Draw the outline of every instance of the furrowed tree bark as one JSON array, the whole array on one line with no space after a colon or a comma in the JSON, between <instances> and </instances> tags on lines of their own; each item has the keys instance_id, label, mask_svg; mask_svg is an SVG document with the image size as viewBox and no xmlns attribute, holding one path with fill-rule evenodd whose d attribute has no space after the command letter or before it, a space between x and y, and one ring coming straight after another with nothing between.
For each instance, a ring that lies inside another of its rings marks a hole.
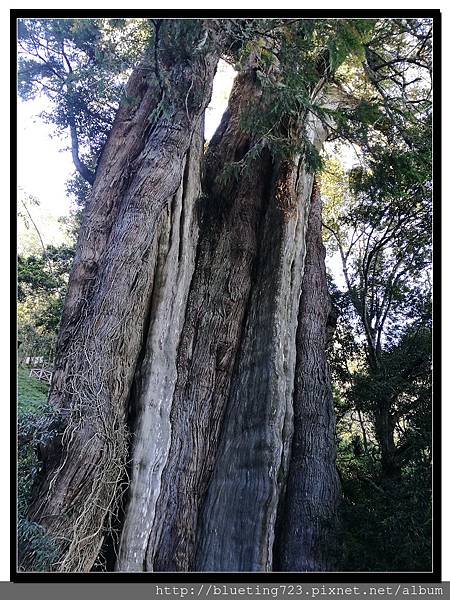
<instances>
[{"instance_id":1,"label":"furrowed tree bark","mask_svg":"<svg viewBox=\"0 0 450 600\"><path fill-rule=\"evenodd\" d=\"M188 162L191 178L186 181L191 188L184 189L171 211L174 215L173 222L165 220L158 243L158 252L155 262L154 290L150 305L147 337L136 373L130 406L132 430L130 484L117 566L118 570L145 570L145 554L152 525L155 506L161 487L161 475L170 446L170 408L178 375L176 360L185 315L187 296L194 267L196 242L198 235L196 207L192 199L200 196L200 168L203 151L203 135L197 135L192 144Z\"/></svg>"},{"instance_id":2,"label":"furrowed tree bark","mask_svg":"<svg viewBox=\"0 0 450 600\"><path fill-rule=\"evenodd\" d=\"M267 206L259 228L260 250L253 274L252 285L233 375L216 462L202 511L196 563L199 571L272 571L272 551L277 508L282 489L288 454L291 431L292 393L295 358L295 328L305 248L304 236L311 181L298 164L295 170L277 164L269 189Z\"/></svg>"},{"instance_id":3,"label":"furrowed tree bark","mask_svg":"<svg viewBox=\"0 0 450 600\"><path fill-rule=\"evenodd\" d=\"M257 157L250 153L260 138L242 127L242 117L250 108L265 109L265 102L255 68L246 69L237 78L230 104L206 156L202 191L203 112L208 104L218 55L207 40L211 32L187 23L184 53L164 43L160 24L150 69L144 65L130 80L129 101L120 110L102 157L81 233L62 322L50 401L62 421L63 433L42 449L45 473L30 515L62 544L60 571L88 571L93 567L114 518L121 523L116 571L273 571L277 523L286 488L294 424L293 403L298 365L296 338L305 261L310 200L314 177L301 157L279 159L265 146ZM305 117L304 134L320 150L328 132L316 117ZM235 174L225 177L229 163L246 165Z\"/></svg>"},{"instance_id":4,"label":"furrowed tree bark","mask_svg":"<svg viewBox=\"0 0 450 600\"><path fill-rule=\"evenodd\" d=\"M103 154L82 226L61 325L50 402L60 416L64 433L42 449L45 472L29 515L62 544L61 561L57 568L63 571L86 571L92 567L120 496L125 471L128 438L126 422L128 401L135 373L147 335L149 322L162 317L153 312L160 301L160 286L169 265L179 264L180 291L175 299L181 311L188 282L191 257L183 243L195 241L195 226L192 209L199 185L204 110L209 102L218 55L215 43L199 43L214 35L201 22L171 22L164 23L166 37L162 35L154 54L154 62L144 62L131 77L125 102L120 109ZM182 53L172 45L174 41L187 44ZM171 31L176 26L187 31Z\"/></svg>"},{"instance_id":5,"label":"furrowed tree bark","mask_svg":"<svg viewBox=\"0 0 450 600\"><path fill-rule=\"evenodd\" d=\"M308 241L306 236L311 192L314 176L299 159L275 164L267 206L260 228L260 251L253 275L252 287L233 375L216 462L201 515L196 564L200 571L270 571L274 569L273 549L275 544L277 515L283 500L290 455L290 448L294 422L292 405L297 357L296 336L300 296ZM327 136L327 129L315 118L309 115L305 122L305 133L319 150Z\"/></svg>"},{"instance_id":6,"label":"furrowed tree bark","mask_svg":"<svg viewBox=\"0 0 450 600\"><path fill-rule=\"evenodd\" d=\"M271 164L267 155L254 164L255 171L244 175L239 182L224 184L221 177L224 165L247 151L252 142L252 136L240 130L239 123L243 111L251 101L258 102L259 90L253 72L238 77L231 97L229 108L216 135L210 143L206 167L204 196L200 210L202 218L194 275L189 293L188 306L176 358L177 379L171 396L165 398L165 414L171 414L165 423L161 423L165 445L159 456L155 456L153 437L142 436L143 453L146 457L146 469L133 469L130 497L117 566L119 570L189 570L193 568L198 512L206 489L217 448L217 442L247 300L250 289L253 264L259 249L256 232L264 205L264 189L271 175ZM147 497L144 515L145 535L138 535L142 530L143 501L138 491L149 483L151 476L156 480L155 494ZM147 412L151 421L158 413L158 399L148 399ZM148 372L147 377L151 380L154 373Z\"/></svg>"},{"instance_id":7,"label":"furrowed tree bark","mask_svg":"<svg viewBox=\"0 0 450 600\"><path fill-rule=\"evenodd\" d=\"M319 188L316 183L313 189L306 240L307 250L298 318L297 341L297 352L294 397L294 429L285 498L279 520L279 536L277 540L277 570L286 571L314 572L335 570L338 564L340 549L338 512L341 495L339 479L336 468L335 431L335 418L330 378L326 356L327 328L332 312L332 305L327 289L325 265L325 253L321 233L321 205Z\"/></svg>"},{"instance_id":8,"label":"furrowed tree bark","mask_svg":"<svg viewBox=\"0 0 450 600\"><path fill-rule=\"evenodd\" d=\"M139 399L141 411L137 421L130 490L116 571L272 570L276 517L285 484L292 430L292 401L296 355L295 339L306 244L306 231L313 176L301 161L275 161L267 149L235 177L224 180L223 173L229 163L243 159L258 139L241 128L241 117L251 106L263 102L255 71L250 69L237 77L226 114L207 152L198 247L184 321L176 353L176 381L166 396L157 386L162 365L153 350L140 375L148 393ZM308 120L309 137L320 149L327 131L316 119Z\"/></svg>"}]
</instances>

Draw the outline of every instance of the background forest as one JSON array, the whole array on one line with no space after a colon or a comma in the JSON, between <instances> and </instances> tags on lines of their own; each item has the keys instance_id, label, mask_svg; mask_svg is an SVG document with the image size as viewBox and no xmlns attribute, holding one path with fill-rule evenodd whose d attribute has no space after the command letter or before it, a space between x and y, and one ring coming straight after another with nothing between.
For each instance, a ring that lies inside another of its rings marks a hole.
<instances>
[{"instance_id":1,"label":"background forest","mask_svg":"<svg viewBox=\"0 0 450 600\"><path fill-rule=\"evenodd\" d=\"M263 165L267 151L281 165L293 155L302 157L307 173L312 173L322 201L321 232L326 251L327 283L333 306L327 321L327 353L336 421L335 441L337 471L342 492L338 527L343 549L337 571L429 571L432 567L432 379L431 375L432 277L431 271L432 215L432 19L402 19L291 19L223 20L210 26L220 30L220 57L241 74L251 65L266 105L243 111L238 125L250 140L245 150L226 157L213 190L240 184L255 164ZM130 75L146 56L152 60L162 38L171 50L193 61L189 44L200 53L210 44L188 22L167 24L159 19L18 19L18 91L23 101L45 96L49 108L41 116L55 135L69 135L75 172L66 187L73 204L72 215L53 224L43 215L39 200L21 190L18 200L19 237L18 278L19 401L18 532L20 570L53 570L60 552L52 537L29 511L42 475L43 449L56 428L47 399L49 386L28 376L30 367L53 368L58 334L79 229L119 106L127 108L133 101L126 87ZM338 87L344 101L321 103L313 93L322 79ZM327 125L327 140L321 149L307 136L307 115ZM156 77L175 95L168 73L156 62ZM110 547L93 566L93 570L111 569ZM195 89L180 92L189 117L188 102L196 102ZM205 144L207 188L211 151L215 138ZM166 110L165 99L147 116L150 124L157 112ZM62 233L51 245L44 242L56 228Z\"/></svg>"}]
</instances>

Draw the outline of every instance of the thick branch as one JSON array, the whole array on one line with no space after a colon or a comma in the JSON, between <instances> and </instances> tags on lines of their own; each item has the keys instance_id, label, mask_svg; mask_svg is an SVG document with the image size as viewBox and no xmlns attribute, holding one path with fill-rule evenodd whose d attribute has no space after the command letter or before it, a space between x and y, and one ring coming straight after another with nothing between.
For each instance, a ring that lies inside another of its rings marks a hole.
<instances>
[{"instance_id":1,"label":"thick branch","mask_svg":"<svg viewBox=\"0 0 450 600\"><path fill-rule=\"evenodd\" d=\"M81 176L91 185L93 185L95 177L95 173L90 170L81 160L79 156L79 148L77 132L75 123L75 119L71 116L69 120L69 124L71 137L71 147L72 157L75 167Z\"/></svg>"}]
</instances>

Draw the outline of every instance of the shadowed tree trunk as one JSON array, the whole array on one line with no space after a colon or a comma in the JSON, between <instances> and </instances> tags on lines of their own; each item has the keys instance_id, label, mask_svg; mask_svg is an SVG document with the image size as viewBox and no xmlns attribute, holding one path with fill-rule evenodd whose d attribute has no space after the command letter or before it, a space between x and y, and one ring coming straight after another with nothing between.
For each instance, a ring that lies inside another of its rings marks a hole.
<instances>
[{"instance_id":1,"label":"shadowed tree trunk","mask_svg":"<svg viewBox=\"0 0 450 600\"><path fill-rule=\"evenodd\" d=\"M389 396L386 398L378 398L378 404L374 411L374 425L376 437L379 444L381 457L381 473L382 479L386 482L398 479L401 475L401 463L398 459L398 449L395 443L394 435L396 420L394 414L393 401Z\"/></svg>"},{"instance_id":2,"label":"shadowed tree trunk","mask_svg":"<svg viewBox=\"0 0 450 600\"><path fill-rule=\"evenodd\" d=\"M277 542L277 569L284 571L331 571L337 568L339 556L338 510L340 498L340 484L336 469L335 432L335 418L326 353L327 337L327 325L332 314L332 307L327 288L325 265L325 253L321 233L321 205L319 188L316 183L313 189L306 240L307 250L298 318L297 341L297 355L294 396L294 429L285 498L279 520L279 538Z\"/></svg>"},{"instance_id":3,"label":"shadowed tree trunk","mask_svg":"<svg viewBox=\"0 0 450 600\"><path fill-rule=\"evenodd\" d=\"M312 177L306 173L302 164L273 161L271 177L265 186L263 210L254 234L258 242L258 252L250 279L251 287L241 330L216 462L202 512L196 562L198 570L243 571L272 571L272 549L277 508L283 486L292 428L292 396L295 361L295 332L305 249L305 234Z\"/></svg>"},{"instance_id":4,"label":"shadowed tree trunk","mask_svg":"<svg viewBox=\"0 0 450 600\"><path fill-rule=\"evenodd\" d=\"M301 327L309 312L299 312L300 293L311 283L311 273L305 284L305 255L310 241L317 245L317 233L307 234L309 209L314 176L306 170L303 161L273 161L272 181L267 190L267 202L258 230L260 248L252 275L252 285L233 374L216 461L201 514L196 564L199 570L242 571L270 571L274 569L273 549L277 546L277 516L283 504L287 471L297 478L298 463L291 464L291 441L294 427L296 436L303 435L293 414L293 401L298 397L299 373L308 363L309 352L316 352L322 358L322 366L326 370L326 360L320 334L310 341L310 347L296 343L297 324ZM311 408L317 403L317 420L311 419L309 435L329 436L324 443L331 452L321 455L326 463L322 468L335 476L332 407L330 381L320 376L310 398ZM304 132L319 150L327 135L326 128L316 118L306 117ZM324 431L320 405L325 395L327 400L328 429ZM292 562L285 570L297 570L298 564ZM323 570L325 563L317 561L315 570ZM332 520L336 515L325 507L324 511ZM335 487L333 501L337 502L340 490ZM325 102L336 102L331 91ZM322 318L320 306L313 315ZM325 286L321 292L328 298Z\"/></svg>"},{"instance_id":5,"label":"shadowed tree trunk","mask_svg":"<svg viewBox=\"0 0 450 600\"><path fill-rule=\"evenodd\" d=\"M303 363L312 382L307 353L316 352L322 361L322 338L319 334L306 345L295 339L304 315L300 301L305 265L309 208L314 177L301 157L279 159L265 146L257 156L250 154L260 138L242 128L242 117L251 108L264 110L264 99L255 69L249 68L238 75L227 111L205 157L203 191L200 178L203 147L203 113L209 100L217 56L213 51L198 52L200 44L178 63L168 48L158 47L161 63L147 75L134 74L129 89L136 89L138 101L134 108L122 107L104 151L80 237L62 324L51 401L63 416L64 435L43 449L45 474L31 514L55 536L66 536L60 571L90 571L119 507L128 472L129 484L120 514L120 541L115 569L121 571L273 571L273 549L276 544L276 525L286 488L286 475L296 480L298 461L289 466L292 435L304 435L292 404L300 398ZM310 412L318 402L319 420L304 434L327 438L322 442L328 447L333 422L330 416L325 430L321 408L331 409L329 383L326 377L318 386L319 398L310 397ZM320 150L328 132L317 118L306 117L302 132ZM225 176L229 163L243 161L245 165L236 175ZM302 515L317 521L305 498ZM323 470L332 469L332 449ZM314 558L317 571L329 564ZM196 41L205 33L200 26L194 37Z\"/></svg>"}]
</instances>

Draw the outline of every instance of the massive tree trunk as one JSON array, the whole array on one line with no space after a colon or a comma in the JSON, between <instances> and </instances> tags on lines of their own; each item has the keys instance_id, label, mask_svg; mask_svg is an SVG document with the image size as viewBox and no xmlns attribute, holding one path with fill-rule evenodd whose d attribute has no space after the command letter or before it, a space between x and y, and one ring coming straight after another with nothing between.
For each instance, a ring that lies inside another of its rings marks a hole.
<instances>
[{"instance_id":1,"label":"massive tree trunk","mask_svg":"<svg viewBox=\"0 0 450 600\"><path fill-rule=\"evenodd\" d=\"M247 151L251 144L251 136L239 130L239 122L243 110L253 101L258 101L258 89L253 72L239 77L230 100L230 106L216 135L210 143L206 169L204 194L200 208L201 226L194 275L189 293L188 306L179 343L173 347L172 361L176 364L176 382L171 394L160 399L160 389L155 389L155 398L146 398L146 421L143 417L138 425L139 449L145 457L145 467L139 465L140 455L134 451L131 487L117 568L125 570L166 570L189 570L193 567L198 513L214 462L223 413L227 399L247 301L250 290L253 265L259 249L256 233L264 202L264 191L271 176L271 164L267 156L255 162L253 172L244 174L238 183L223 184L221 176L224 165ZM160 413L159 405L162 400L166 418L159 423L160 439L164 440L164 446L155 453L155 439L149 434L152 424ZM149 370L142 375L150 382L158 373ZM142 497L142 490L148 489L151 480L153 489L151 496ZM145 536L141 534L143 513L146 525Z\"/></svg>"},{"instance_id":2,"label":"massive tree trunk","mask_svg":"<svg viewBox=\"0 0 450 600\"><path fill-rule=\"evenodd\" d=\"M150 323L171 318L170 313L161 315L158 311L162 295L173 292L175 320L182 314L192 266L192 253L189 247L195 240L194 201L199 191L204 111L209 101L218 57L215 44L205 42L208 31L198 22L166 22L158 26L166 29L165 37L155 37L152 59L145 60L132 76L127 89L127 96L119 112L103 153L81 230L60 330L54 376L50 394L50 403L58 412L65 433L43 449L44 476L30 515L42 525L62 544L62 558L58 568L64 571L89 570L98 554L108 524L106 520L114 514L123 481L127 456L127 406L136 369L142 368L140 359ZM160 331L160 339L152 342L164 348L164 331ZM167 372L165 385L174 376ZM171 39L176 41L177 47L171 46ZM171 31L176 26L184 31ZM178 47L186 43L184 52Z\"/></svg>"},{"instance_id":3,"label":"massive tree trunk","mask_svg":"<svg viewBox=\"0 0 450 600\"><path fill-rule=\"evenodd\" d=\"M323 359L321 335L303 344L296 330L308 316L300 302L305 265L309 208L314 177L301 157L280 160L266 146L257 157L251 153L260 137L242 128L242 116L250 109L265 110L265 100L254 68L247 69L237 78L228 109L208 149L201 192L202 116L209 99L217 55L213 52L198 53L196 48L189 59L154 70L153 89L134 75L133 85L143 93L134 112L124 106L105 148L81 235L62 323L51 403L69 418L62 439L44 449L45 472L32 515L54 535L68 538L59 570L89 570L98 556L110 519L117 514L127 463L129 484L120 513L120 539L116 571L272 571L277 517L292 495L296 504L303 502L301 519L316 518L308 498L309 486L302 486L300 497L289 485L299 479L297 458L290 466L291 440L315 431L330 451L323 453L322 482L333 469L331 401L328 379L314 383L308 352ZM317 411L319 420L306 426L294 415L293 400L300 404L302 364L320 395L310 394L305 415ZM310 116L303 122L305 134L320 149L326 137L326 127ZM301 564L323 569L329 564L323 556ZM237 174L224 177L230 161L245 165ZM161 81L177 96L166 107ZM319 446L307 444L302 451L307 461L314 452ZM149 131L141 122L151 110L152 118ZM332 518L327 494L325 512ZM287 472L290 478L284 503Z\"/></svg>"},{"instance_id":4,"label":"massive tree trunk","mask_svg":"<svg viewBox=\"0 0 450 600\"><path fill-rule=\"evenodd\" d=\"M198 570L245 571L272 571L272 554L278 505L283 488L292 430L292 397L295 362L295 333L305 250L305 235L312 179L302 163L273 160L270 178L264 190L265 199L257 229L253 231L257 241L258 252L251 275L249 294L237 352L216 462L202 511L196 563Z\"/></svg>"},{"instance_id":5,"label":"massive tree trunk","mask_svg":"<svg viewBox=\"0 0 450 600\"><path fill-rule=\"evenodd\" d=\"M274 548L279 547L277 517L282 521L291 501L302 508L291 514L291 524L297 529L318 528L310 507L334 521L340 492L336 482L333 409L330 382L326 377L325 343L321 335L323 314L330 309L326 285L321 279L320 295L307 295L305 302L319 301L312 318L303 304L299 305L301 293L316 283L304 260L309 243L314 244L309 257L318 251L320 236L320 212L315 211L308 225L308 218L314 177L301 159L273 161L272 178L268 189L266 207L258 228L259 250L253 271L251 289L233 374L216 461L201 514L196 564L199 570L269 571L279 567L285 570L307 570L306 560L274 563ZM308 473L310 480L297 495L289 487L285 501L287 472L291 481L304 478L295 449L291 457L292 434L295 442L305 434L304 459L315 462L314 455L321 442L326 449L318 459L324 461L318 474ZM307 115L303 132L319 150L327 136L327 128L317 119ZM302 369L306 370L310 386L309 405L299 420L300 385ZM324 559L328 548L324 544L322 560L315 560L314 552L308 565L319 571L327 568L331 562ZM308 498L317 476L316 491L327 479L331 491L313 499ZM297 338L297 324L301 335L312 336L307 327L316 327L317 335L309 338L309 346ZM322 371L311 370L311 352L321 360ZM317 267L320 277L324 276L323 254ZM309 427L304 428L303 417L310 411ZM317 436L317 444L308 445L310 435ZM323 103L335 102L327 92ZM296 412L294 419L293 400Z\"/></svg>"},{"instance_id":6,"label":"massive tree trunk","mask_svg":"<svg viewBox=\"0 0 450 600\"><path fill-rule=\"evenodd\" d=\"M236 178L224 179L223 174L228 163L242 160L257 142L257 137L241 129L241 116L253 106L265 107L254 69L249 69L237 78L226 114L207 151L198 249L185 318L176 357L177 378L171 395L161 399L160 390L149 383L159 375L156 369L141 373L154 393L143 399L145 406L137 428L130 492L117 565L117 570L236 570L271 570L276 518L287 470L292 429L292 402L296 356L295 338L306 244L306 230L313 177L299 161L275 161L266 148L258 158L250 160ZM326 132L317 121L309 122L310 138L320 147ZM161 400L165 406L161 419Z\"/></svg>"},{"instance_id":7,"label":"massive tree trunk","mask_svg":"<svg viewBox=\"0 0 450 600\"><path fill-rule=\"evenodd\" d=\"M294 430L284 506L279 519L279 531L277 568L282 571L333 571L338 564L339 550L338 510L340 497L340 485L335 463L336 459L335 442L335 416L326 354L327 336L327 326L332 315L332 307L327 288L324 256L325 252L321 235L321 205L319 187L315 184L312 195L306 243L307 251L298 319L297 340L297 357L294 396Z\"/></svg>"}]
</instances>

